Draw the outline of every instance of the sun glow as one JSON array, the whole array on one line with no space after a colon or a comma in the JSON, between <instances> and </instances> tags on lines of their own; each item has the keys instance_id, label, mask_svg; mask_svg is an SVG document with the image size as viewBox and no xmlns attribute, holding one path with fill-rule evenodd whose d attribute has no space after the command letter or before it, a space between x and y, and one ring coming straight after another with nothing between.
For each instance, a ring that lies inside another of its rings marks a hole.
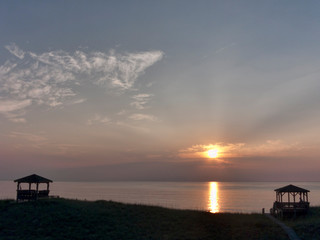
<instances>
[{"instance_id":1,"label":"sun glow","mask_svg":"<svg viewBox=\"0 0 320 240\"><path fill-rule=\"evenodd\" d=\"M218 156L218 149L211 149L207 151L207 155L211 158L217 158Z\"/></svg>"}]
</instances>

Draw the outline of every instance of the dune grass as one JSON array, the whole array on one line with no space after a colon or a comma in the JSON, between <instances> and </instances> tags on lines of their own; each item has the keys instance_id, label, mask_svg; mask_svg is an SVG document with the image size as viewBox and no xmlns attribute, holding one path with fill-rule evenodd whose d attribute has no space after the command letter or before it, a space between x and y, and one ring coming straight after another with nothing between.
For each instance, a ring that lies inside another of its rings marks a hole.
<instances>
[{"instance_id":1,"label":"dune grass","mask_svg":"<svg viewBox=\"0 0 320 240\"><path fill-rule=\"evenodd\" d=\"M288 226L292 227L299 237L303 240L309 240L320 239L320 207L311 207L309 210L308 214L304 216L300 216L295 218L289 219L284 220L285 224L289 225Z\"/></svg>"},{"instance_id":2,"label":"dune grass","mask_svg":"<svg viewBox=\"0 0 320 240\"><path fill-rule=\"evenodd\" d=\"M28 239L43 239L47 240L56 239L84 239L88 240L93 239L169 239L270 239L287 239L281 228L276 225L264 216L259 214L213 214L201 211L183 210L177 210L151 206L118 203L110 201L97 201L93 202L61 199L49 199L35 202L16 203L8 201L0 201L0 239L13 239L17 240Z\"/></svg>"}]
</instances>

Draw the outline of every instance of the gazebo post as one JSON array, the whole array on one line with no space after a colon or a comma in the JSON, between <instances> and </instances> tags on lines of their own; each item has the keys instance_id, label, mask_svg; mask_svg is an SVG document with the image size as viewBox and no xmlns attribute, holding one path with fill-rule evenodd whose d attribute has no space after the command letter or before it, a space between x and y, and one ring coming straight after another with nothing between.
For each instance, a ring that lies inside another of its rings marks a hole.
<instances>
[{"instance_id":1,"label":"gazebo post","mask_svg":"<svg viewBox=\"0 0 320 240\"><path fill-rule=\"evenodd\" d=\"M295 204L296 200L295 202L296 195L299 193L292 193L294 200L293 198Z\"/></svg>"},{"instance_id":2,"label":"gazebo post","mask_svg":"<svg viewBox=\"0 0 320 240\"><path fill-rule=\"evenodd\" d=\"M299 194L299 202L303 201L302 200L301 195L301 191Z\"/></svg>"},{"instance_id":3,"label":"gazebo post","mask_svg":"<svg viewBox=\"0 0 320 240\"><path fill-rule=\"evenodd\" d=\"M305 192L303 198L305 202L305 200L306 196Z\"/></svg>"},{"instance_id":4,"label":"gazebo post","mask_svg":"<svg viewBox=\"0 0 320 240\"><path fill-rule=\"evenodd\" d=\"M38 181L36 184L36 194L35 198L38 199L39 185Z\"/></svg>"},{"instance_id":5,"label":"gazebo post","mask_svg":"<svg viewBox=\"0 0 320 240\"><path fill-rule=\"evenodd\" d=\"M17 186L17 192L16 201L18 202L19 195L19 191L20 183L18 181Z\"/></svg>"}]
</instances>

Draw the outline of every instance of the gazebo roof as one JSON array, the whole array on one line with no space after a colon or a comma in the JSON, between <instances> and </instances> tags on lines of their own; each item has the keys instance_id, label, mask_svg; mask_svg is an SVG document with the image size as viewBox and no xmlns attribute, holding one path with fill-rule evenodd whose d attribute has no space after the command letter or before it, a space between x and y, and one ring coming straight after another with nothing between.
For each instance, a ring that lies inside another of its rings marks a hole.
<instances>
[{"instance_id":1,"label":"gazebo roof","mask_svg":"<svg viewBox=\"0 0 320 240\"><path fill-rule=\"evenodd\" d=\"M28 176L18 179L14 180L14 182L23 183L47 183L52 182L52 180L45 178L35 174L31 174L33 175Z\"/></svg>"},{"instance_id":2,"label":"gazebo roof","mask_svg":"<svg viewBox=\"0 0 320 240\"><path fill-rule=\"evenodd\" d=\"M273 191L280 192L310 192L309 190L298 187L291 184L289 185L288 185L284 187L276 189Z\"/></svg>"}]
</instances>

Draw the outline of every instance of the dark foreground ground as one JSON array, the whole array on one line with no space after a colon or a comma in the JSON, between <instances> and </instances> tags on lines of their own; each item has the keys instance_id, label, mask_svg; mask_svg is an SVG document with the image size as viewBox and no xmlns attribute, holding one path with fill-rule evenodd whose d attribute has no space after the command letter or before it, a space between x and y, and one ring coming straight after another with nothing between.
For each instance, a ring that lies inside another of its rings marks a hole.
<instances>
[{"instance_id":1,"label":"dark foreground ground","mask_svg":"<svg viewBox=\"0 0 320 240\"><path fill-rule=\"evenodd\" d=\"M211 214L207 212L184 210L176 210L157 207L138 205L123 204L109 201L99 201L93 202L59 199L50 199L36 202L15 203L8 201L0 201L0 240L13 239L17 240L22 239L39 239L43 240L56 239L66 239L70 240L83 239L87 240L94 239L137 239L141 240L148 239L208 239L212 240L227 239L288 239L282 229L264 216L259 214Z\"/></svg>"},{"instance_id":2,"label":"dark foreground ground","mask_svg":"<svg viewBox=\"0 0 320 240\"><path fill-rule=\"evenodd\" d=\"M294 230L297 234L302 240L320 240L320 207L311 207L307 215L298 217L297 218L289 219L284 220L284 223L294 229Z\"/></svg>"}]
</instances>

